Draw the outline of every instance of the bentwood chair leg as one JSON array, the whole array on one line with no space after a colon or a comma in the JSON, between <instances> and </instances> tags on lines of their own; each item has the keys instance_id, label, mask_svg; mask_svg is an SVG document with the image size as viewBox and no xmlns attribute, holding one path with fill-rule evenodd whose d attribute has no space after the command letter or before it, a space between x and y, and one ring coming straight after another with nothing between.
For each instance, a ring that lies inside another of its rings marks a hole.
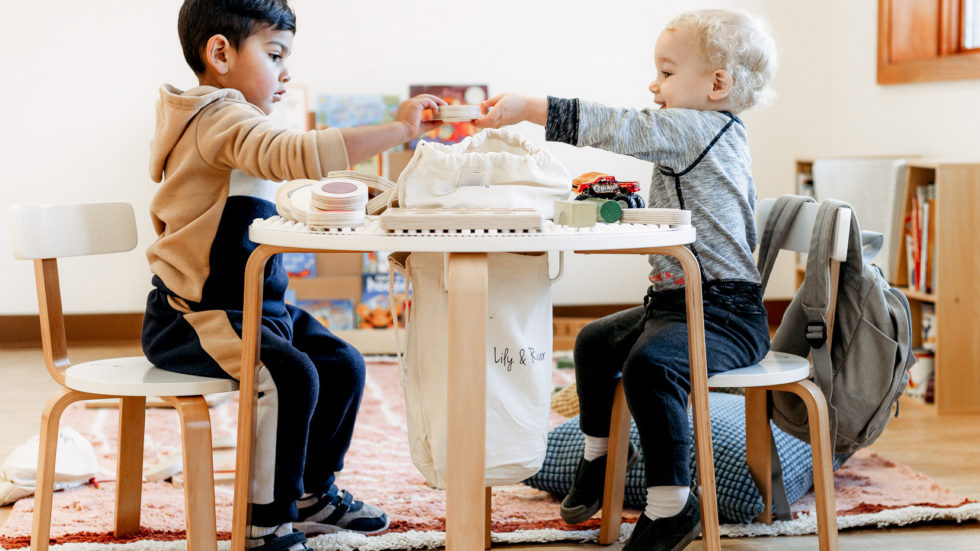
<instances>
[{"instance_id":1,"label":"bentwood chair leg","mask_svg":"<svg viewBox=\"0 0 980 551\"><path fill-rule=\"evenodd\" d=\"M88 395L67 388L63 388L48 400L42 414L37 473L35 484L34 510L32 524L31 551L46 551L49 545L56 458L60 418L65 408L73 402L83 399Z\"/></svg>"},{"instance_id":2,"label":"bentwood chair leg","mask_svg":"<svg viewBox=\"0 0 980 551\"><path fill-rule=\"evenodd\" d=\"M628 454L630 415L621 378L615 386L610 428L599 538L600 544L610 544L618 540L620 532L625 486L626 469Z\"/></svg>"},{"instance_id":3,"label":"bentwood chair leg","mask_svg":"<svg viewBox=\"0 0 980 551\"><path fill-rule=\"evenodd\" d=\"M216 551L217 547L213 462L210 416L206 400L201 395L188 397L175 397L174 402L181 422L184 474L184 486L188 551Z\"/></svg>"},{"instance_id":4,"label":"bentwood chair leg","mask_svg":"<svg viewBox=\"0 0 980 551\"><path fill-rule=\"evenodd\" d=\"M757 523L772 524L772 474L771 435L767 408L767 390L758 388L745 388L746 458L749 471L759 490L763 503L763 509L755 519Z\"/></svg>"},{"instance_id":5,"label":"bentwood chair leg","mask_svg":"<svg viewBox=\"0 0 980 551\"><path fill-rule=\"evenodd\" d=\"M830 445L828 411L825 395L813 381L806 379L786 386L802 399L806 405L808 414L813 467L814 487L818 525L819 547L821 551L838 551L838 535L833 473L833 463Z\"/></svg>"},{"instance_id":6,"label":"bentwood chair leg","mask_svg":"<svg viewBox=\"0 0 980 551\"><path fill-rule=\"evenodd\" d=\"M114 534L119 537L137 533L140 528L140 518L141 500L146 398L142 396L120 397L117 476L115 503Z\"/></svg>"},{"instance_id":7,"label":"bentwood chair leg","mask_svg":"<svg viewBox=\"0 0 980 551\"><path fill-rule=\"evenodd\" d=\"M485 549L490 549L492 545L491 536L491 517L492 487L487 486L485 492Z\"/></svg>"}]
</instances>

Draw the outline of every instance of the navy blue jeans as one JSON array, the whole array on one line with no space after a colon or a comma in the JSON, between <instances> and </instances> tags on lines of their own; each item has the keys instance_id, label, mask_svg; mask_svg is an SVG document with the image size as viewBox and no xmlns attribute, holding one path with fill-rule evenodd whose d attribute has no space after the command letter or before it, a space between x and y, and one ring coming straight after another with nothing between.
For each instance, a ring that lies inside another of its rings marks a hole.
<instances>
[{"instance_id":1,"label":"navy blue jeans","mask_svg":"<svg viewBox=\"0 0 980 551\"><path fill-rule=\"evenodd\" d=\"M597 437L608 437L615 385L621 376L628 405L637 427L643 452L646 486L690 486L689 458L692 436L688 422L687 409L690 386L687 324L683 289L648 293L644 306L634 307L592 322L582 329L575 342L574 355L580 410L580 427L585 434ZM704 285L703 300L707 369L709 375L756 363L764 357L769 347L769 331L759 285L741 282L715 282Z\"/></svg>"},{"instance_id":2,"label":"navy blue jeans","mask_svg":"<svg viewBox=\"0 0 980 551\"><path fill-rule=\"evenodd\" d=\"M341 471L352 437L356 417L365 384L365 364L362 356L354 347L334 335L310 314L297 307L280 303L281 314L276 315L265 312L261 320L261 346L259 357L273 384L260 394L258 410L269 407L271 423L258 427L254 443L256 456L272 466L264 478L257 467L253 470L252 499L271 488L272 500L252 503L251 524L267 527L297 520L298 512L295 502L304 493L325 492L331 488L337 472ZM214 377L233 377L217 362L216 356L232 367L240 367L242 316L241 310L210 311L216 321L210 325L225 330L199 332L189 320L195 316L208 315L208 311L185 314L171 307L166 294L156 288L149 293L143 331L143 349L150 361L161 368L177 372ZM261 374L256 383L261 390ZM214 351L225 351L223 357Z\"/></svg>"}]
</instances>

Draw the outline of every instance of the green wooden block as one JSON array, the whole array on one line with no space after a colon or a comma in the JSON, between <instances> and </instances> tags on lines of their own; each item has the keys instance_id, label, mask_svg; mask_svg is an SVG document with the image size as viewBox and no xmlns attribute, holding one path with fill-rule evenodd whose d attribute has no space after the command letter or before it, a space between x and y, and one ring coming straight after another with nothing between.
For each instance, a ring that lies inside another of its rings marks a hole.
<instances>
[{"instance_id":1,"label":"green wooden block","mask_svg":"<svg viewBox=\"0 0 980 551\"><path fill-rule=\"evenodd\" d=\"M622 218L623 210L622 206L616 201L598 198L588 198L583 202L589 202L594 204L596 209L596 217L598 221L609 223L617 222Z\"/></svg>"},{"instance_id":2,"label":"green wooden block","mask_svg":"<svg viewBox=\"0 0 980 551\"><path fill-rule=\"evenodd\" d=\"M587 227L594 226L596 222L596 207L590 203L582 201L566 200L559 201L555 201L554 220L556 224L577 227Z\"/></svg>"}]
</instances>

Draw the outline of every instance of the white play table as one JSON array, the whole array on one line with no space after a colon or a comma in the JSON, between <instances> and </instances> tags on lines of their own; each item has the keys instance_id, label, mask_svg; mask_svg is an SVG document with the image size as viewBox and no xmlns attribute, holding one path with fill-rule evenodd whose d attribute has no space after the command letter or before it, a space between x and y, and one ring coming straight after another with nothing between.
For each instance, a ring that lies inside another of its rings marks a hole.
<instances>
[{"instance_id":1,"label":"white play table","mask_svg":"<svg viewBox=\"0 0 980 551\"><path fill-rule=\"evenodd\" d=\"M376 219L357 229L317 231L279 217L256 221L250 226L249 239L259 244L248 260L245 277L242 366L232 542L232 549L243 549L248 516L248 497L254 428L255 372L259 352L259 328L265 264L273 254L288 252L354 252L358 251L441 252L448 253L448 354L449 362L447 406L447 457L453 458L447 467L446 510L446 548L451 551L475 551L489 547L489 489L484 486L487 281L488 253L570 251L587 254L663 254L678 258L684 272L689 332L689 344L698 477L700 482L704 541L707 549L720 549L711 448L700 267L687 245L695 241L695 230L689 226L673 228L624 224L600 224L590 228L572 228L547 222L541 231L515 233L488 231L396 234L380 231ZM610 475L614 469L625 469L627 441L610 434L610 455ZM618 537L619 510L603 519L599 541L609 544ZM616 495L606 495L606 503L622 503L622 485ZM622 405L613 415L628 415Z\"/></svg>"}]
</instances>

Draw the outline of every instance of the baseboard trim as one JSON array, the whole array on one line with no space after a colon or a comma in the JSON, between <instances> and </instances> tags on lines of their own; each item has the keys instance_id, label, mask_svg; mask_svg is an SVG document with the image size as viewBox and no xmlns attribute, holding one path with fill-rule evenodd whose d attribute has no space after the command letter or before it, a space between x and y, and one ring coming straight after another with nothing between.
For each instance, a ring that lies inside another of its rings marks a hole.
<instances>
[{"instance_id":1,"label":"baseboard trim","mask_svg":"<svg viewBox=\"0 0 980 551\"><path fill-rule=\"evenodd\" d=\"M143 315L142 313L107 313L103 314L68 314L64 315L66 336L69 344L90 344L120 342L139 342ZM41 347L39 315L0 315L0 346L11 347Z\"/></svg>"},{"instance_id":2,"label":"baseboard trim","mask_svg":"<svg viewBox=\"0 0 980 551\"><path fill-rule=\"evenodd\" d=\"M66 331L68 342L88 344L123 341L130 342L139 342L143 313L106 313L104 314L65 314ZM11 347L41 347L39 319L38 315L0 315L0 346ZM610 304L608 305L560 305L553 308L553 317L572 318L588 318L597 319L636 305L634 304ZM781 321L790 301L786 299L765 301L770 327L777 327Z\"/></svg>"}]
</instances>

